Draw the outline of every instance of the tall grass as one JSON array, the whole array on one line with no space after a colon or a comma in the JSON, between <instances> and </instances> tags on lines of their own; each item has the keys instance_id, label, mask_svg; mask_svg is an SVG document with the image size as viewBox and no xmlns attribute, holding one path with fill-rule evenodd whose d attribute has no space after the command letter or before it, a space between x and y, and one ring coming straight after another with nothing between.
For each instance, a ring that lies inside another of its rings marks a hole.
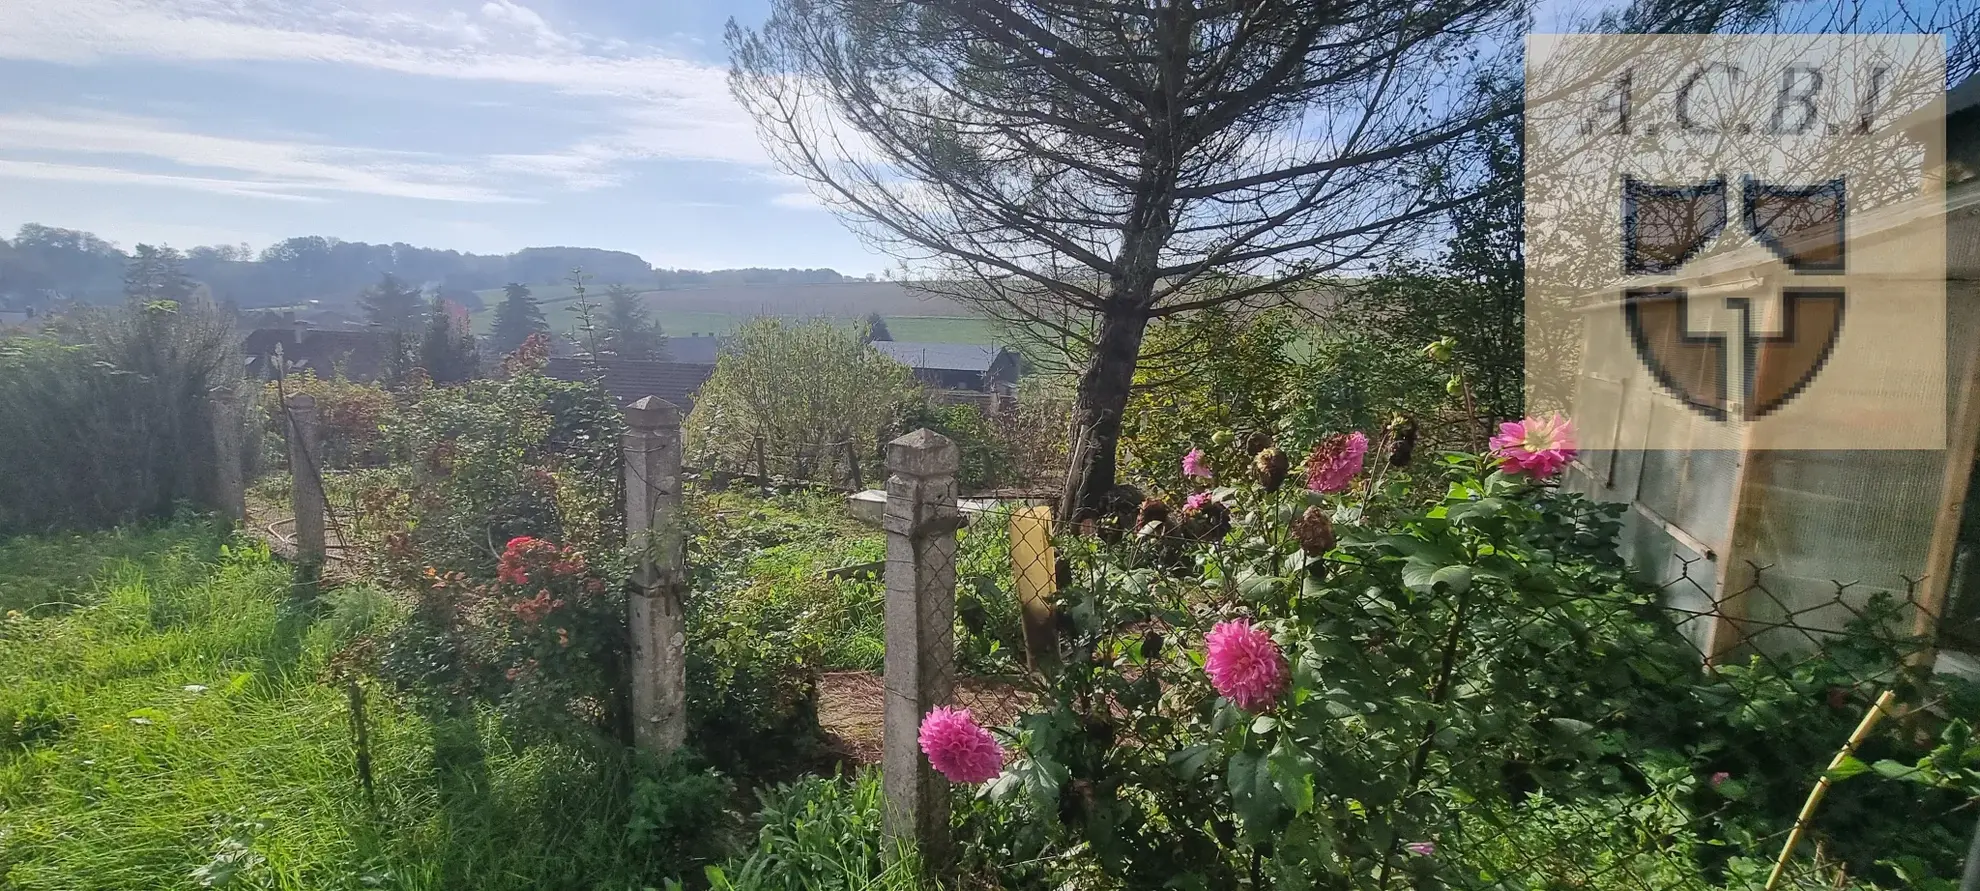
<instances>
[{"instance_id":1,"label":"tall grass","mask_svg":"<svg viewBox=\"0 0 1980 891\"><path fill-rule=\"evenodd\" d=\"M321 611L305 614L287 602L288 572L257 546L225 542L196 525L148 532L5 542L0 589L68 604L0 620L0 889L15 891L215 887L273 889L634 889L657 884L693 864L662 862L662 847L630 843L626 834L636 767L611 748L522 744L505 739L491 721L438 729L379 695L368 697L368 724L378 808L374 815L357 783L349 706L344 689L324 682L333 655L395 610L381 592L355 587L331 593ZM69 563L77 568L24 574L21 569ZM96 559L99 547L133 556Z\"/></svg>"}]
</instances>

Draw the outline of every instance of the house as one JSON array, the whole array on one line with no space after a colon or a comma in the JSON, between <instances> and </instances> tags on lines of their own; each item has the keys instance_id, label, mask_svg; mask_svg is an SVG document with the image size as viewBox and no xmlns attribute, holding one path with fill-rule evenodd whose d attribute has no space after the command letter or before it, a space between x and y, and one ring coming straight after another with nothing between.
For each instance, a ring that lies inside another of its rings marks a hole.
<instances>
[{"instance_id":1,"label":"house","mask_svg":"<svg viewBox=\"0 0 1980 891\"><path fill-rule=\"evenodd\" d=\"M545 372L551 377L567 380L596 380L623 405L648 395L656 395L688 411L695 395L714 370L724 338L713 336L668 337L666 360L551 358ZM876 341L871 346L910 368L938 401L959 404L976 404L988 411L1000 410L1013 397L1020 369L1017 354L1005 348L958 343Z\"/></svg>"},{"instance_id":2,"label":"house","mask_svg":"<svg viewBox=\"0 0 1980 891\"><path fill-rule=\"evenodd\" d=\"M390 333L374 330L315 330L303 325L290 328L260 328L247 333L243 346L247 376L254 379L274 379L277 375L276 362L278 351L286 374L306 369L320 378L338 376L355 381L374 381L383 376L392 352Z\"/></svg>"},{"instance_id":3,"label":"house","mask_svg":"<svg viewBox=\"0 0 1980 891\"><path fill-rule=\"evenodd\" d=\"M658 397L677 406L684 412L691 410L696 394L714 371L714 362L699 363L630 359L587 360L582 358L553 356L547 362L544 373L551 378L572 381L595 381L622 406L649 395Z\"/></svg>"},{"instance_id":4,"label":"house","mask_svg":"<svg viewBox=\"0 0 1980 891\"><path fill-rule=\"evenodd\" d=\"M1712 423L1661 391L1643 386L1645 372L1629 342L1586 341L1579 390L1622 394L1588 403L1613 407L1574 418L1584 447L1562 485L1600 500L1627 504L1620 544L1624 555L1677 612L1695 617L1684 628L1708 659L1717 660L1807 646L1813 635L1842 629L1874 595L1887 595L1904 608L1903 632L1936 638L1938 670L1980 675L1980 479L1973 472L1980 435L1980 175L1980 80L1969 80L1947 95L1944 207L1903 203L1848 217L1851 244L1893 244L1943 234L1946 248L1946 449L1766 450ZM1770 268L1758 245L1751 252L1724 254L1675 280L1697 294L1742 292L1767 283ZM1844 384L1867 405L1897 405L1917 383L1888 377L1849 379ZM1617 432L1634 428L1688 441L1689 447L1661 449L1617 448ZM1764 360L1753 374L1761 381L1774 370Z\"/></svg>"},{"instance_id":5,"label":"house","mask_svg":"<svg viewBox=\"0 0 1980 891\"><path fill-rule=\"evenodd\" d=\"M879 351L914 370L917 378L934 390L972 390L982 392L1001 391L1007 396L1013 391L1019 374L1019 361L1016 353L1003 347L952 343L897 341L876 341L871 344Z\"/></svg>"}]
</instances>

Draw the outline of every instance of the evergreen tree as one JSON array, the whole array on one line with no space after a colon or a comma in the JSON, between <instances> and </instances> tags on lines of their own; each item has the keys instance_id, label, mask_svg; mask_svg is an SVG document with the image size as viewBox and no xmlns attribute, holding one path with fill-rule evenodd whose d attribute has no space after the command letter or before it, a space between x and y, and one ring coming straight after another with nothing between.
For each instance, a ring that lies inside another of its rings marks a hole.
<instances>
[{"instance_id":1,"label":"evergreen tree","mask_svg":"<svg viewBox=\"0 0 1980 891\"><path fill-rule=\"evenodd\" d=\"M161 301L182 302L192 296L196 287L191 278L185 274L182 267L183 257L177 250L169 247L160 248L145 244L138 244L127 266L125 281L126 296L136 303L147 303Z\"/></svg>"},{"instance_id":2,"label":"evergreen tree","mask_svg":"<svg viewBox=\"0 0 1980 891\"><path fill-rule=\"evenodd\" d=\"M617 358L636 359L665 359L667 351L662 329L650 316L644 301L639 295L623 285L614 284L608 287L603 350Z\"/></svg>"},{"instance_id":3,"label":"evergreen tree","mask_svg":"<svg viewBox=\"0 0 1980 891\"><path fill-rule=\"evenodd\" d=\"M865 338L868 342L881 341L890 341L894 340L883 317L876 311L869 314L865 320L866 334Z\"/></svg>"},{"instance_id":4,"label":"evergreen tree","mask_svg":"<svg viewBox=\"0 0 1980 891\"><path fill-rule=\"evenodd\" d=\"M497 306L490 338L491 344L501 353L513 352L532 334L548 334L549 328L545 316L525 285L512 282L505 286L505 298Z\"/></svg>"},{"instance_id":5,"label":"evergreen tree","mask_svg":"<svg viewBox=\"0 0 1980 891\"><path fill-rule=\"evenodd\" d=\"M431 300L427 322L419 348L421 366L435 383L446 384L460 383L474 378L478 369L476 343L467 323L465 309L457 307L436 293Z\"/></svg>"},{"instance_id":6,"label":"evergreen tree","mask_svg":"<svg viewBox=\"0 0 1980 891\"><path fill-rule=\"evenodd\" d=\"M424 307L419 289L403 283L389 272L383 274L378 284L368 288L360 295L360 302L369 323L389 331L409 335L419 330Z\"/></svg>"}]
</instances>

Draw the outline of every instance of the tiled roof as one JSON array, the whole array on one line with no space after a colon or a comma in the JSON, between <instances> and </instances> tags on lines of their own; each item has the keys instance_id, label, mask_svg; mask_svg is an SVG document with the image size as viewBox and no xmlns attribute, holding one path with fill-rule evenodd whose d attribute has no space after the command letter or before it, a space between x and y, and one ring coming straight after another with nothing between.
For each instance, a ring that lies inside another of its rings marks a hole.
<instances>
[{"instance_id":1,"label":"tiled roof","mask_svg":"<svg viewBox=\"0 0 1980 891\"><path fill-rule=\"evenodd\" d=\"M871 344L884 354L914 369L984 372L988 372L1003 352L1001 347L956 343L894 341L876 341Z\"/></svg>"},{"instance_id":2,"label":"tiled roof","mask_svg":"<svg viewBox=\"0 0 1980 891\"><path fill-rule=\"evenodd\" d=\"M263 328L249 332L244 341L243 352L258 375L266 373L260 362L272 356L279 344L285 361L293 368L299 363L321 377L327 378L340 371L349 379L359 381L375 380L383 371L390 347L387 335L379 331L324 331Z\"/></svg>"},{"instance_id":3,"label":"tiled roof","mask_svg":"<svg viewBox=\"0 0 1980 891\"><path fill-rule=\"evenodd\" d=\"M695 394L713 372L713 365L686 362L621 359L610 359L591 361L568 357L553 357L548 360L545 371L548 376L562 380L583 381L597 380L622 406L649 395L671 402L684 411L691 409Z\"/></svg>"},{"instance_id":4,"label":"tiled roof","mask_svg":"<svg viewBox=\"0 0 1980 891\"><path fill-rule=\"evenodd\" d=\"M707 365L712 366L716 363L720 345L726 338L715 336L673 336L667 338L668 360L675 363Z\"/></svg>"}]
</instances>

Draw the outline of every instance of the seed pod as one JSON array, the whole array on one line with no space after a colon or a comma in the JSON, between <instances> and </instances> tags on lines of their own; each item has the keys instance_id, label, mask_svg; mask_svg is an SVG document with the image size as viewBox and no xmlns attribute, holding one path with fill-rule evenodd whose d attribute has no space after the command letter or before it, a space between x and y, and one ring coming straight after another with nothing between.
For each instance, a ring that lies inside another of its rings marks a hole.
<instances>
[{"instance_id":1,"label":"seed pod","mask_svg":"<svg viewBox=\"0 0 1980 891\"><path fill-rule=\"evenodd\" d=\"M1164 636L1158 631L1151 629L1144 633L1141 643L1141 655L1143 659L1150 661L1159 660L1164 642Z\"/></svg>"}]
</instances>

